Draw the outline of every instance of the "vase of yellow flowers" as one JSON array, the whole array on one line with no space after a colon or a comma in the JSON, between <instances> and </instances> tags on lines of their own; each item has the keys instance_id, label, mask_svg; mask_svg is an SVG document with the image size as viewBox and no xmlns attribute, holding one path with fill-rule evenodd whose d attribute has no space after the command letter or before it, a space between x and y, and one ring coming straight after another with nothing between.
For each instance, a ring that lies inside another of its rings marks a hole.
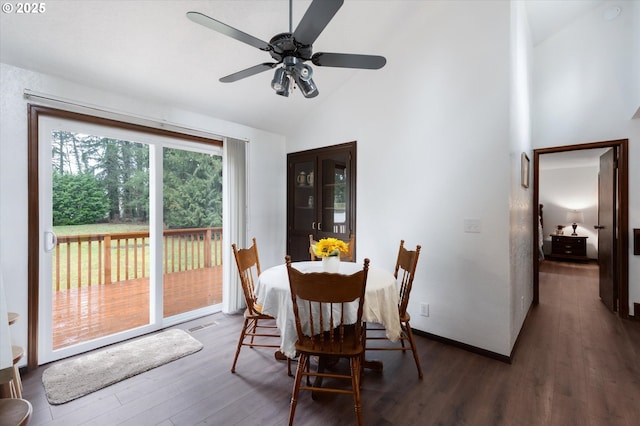
<instances>
[{"instance_id":1,"label":"vase of yellow flowers","mask_svg":"<svg viewBox=\"0 0 640 426\"><path fill-rule=\"evenodd\" d=\"M325 272L338 273L340 262L340 253L348 253L348 244L341 240L334 238L326 238L320 240L312 247L316 256L322 257L323 269Z\"/></svg>"}]
</instances>

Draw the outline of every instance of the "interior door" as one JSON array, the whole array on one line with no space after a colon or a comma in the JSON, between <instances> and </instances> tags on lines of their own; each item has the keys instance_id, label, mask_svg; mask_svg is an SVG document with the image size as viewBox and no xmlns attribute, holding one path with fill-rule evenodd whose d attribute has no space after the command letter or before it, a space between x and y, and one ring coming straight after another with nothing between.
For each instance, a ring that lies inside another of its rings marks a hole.
<instances>
[{"instance_id":1,"label":"interior door","mask_svg":"<svg viewBox=\"0 0 640 426\"><path fill-rule=\"evenodd\" d=\"M616 255L615 249L616 211L617 202L616 195L616 182L615 149L611 148L600 157L599 186L599 193L598 226L598 258L600 278L599 283L599 294L602 301L611 311L617 311L617 294L615 261Z\"/></svg>"}]
</instances>

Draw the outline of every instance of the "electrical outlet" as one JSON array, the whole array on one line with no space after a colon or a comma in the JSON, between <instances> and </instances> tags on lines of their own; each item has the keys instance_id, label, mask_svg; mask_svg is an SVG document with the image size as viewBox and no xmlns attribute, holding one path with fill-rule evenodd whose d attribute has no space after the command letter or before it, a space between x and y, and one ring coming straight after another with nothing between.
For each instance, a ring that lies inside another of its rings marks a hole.
<instances>
[{"instance_id":1,"label":"electrical outlet","mask_svg":"<svg viewBox=\"0 0 640 426\"><path fill-rule=\"evenodd\" d=\"M482 220L478 219L466 218L468 219L464 219L464 232L467 233L480 233L481 231L481 221Z\"/></svg>"},{"instance_id":2,"label":"electrical outlet","mask_svg":"<svg viewBox=\"0 0 640 426\"><path fill-rule=\"evenodd\" d=\"M425 303L421 303L420 306L420 315L422 316L429 317L429 304Z\"/></svg>"}]
</instances>

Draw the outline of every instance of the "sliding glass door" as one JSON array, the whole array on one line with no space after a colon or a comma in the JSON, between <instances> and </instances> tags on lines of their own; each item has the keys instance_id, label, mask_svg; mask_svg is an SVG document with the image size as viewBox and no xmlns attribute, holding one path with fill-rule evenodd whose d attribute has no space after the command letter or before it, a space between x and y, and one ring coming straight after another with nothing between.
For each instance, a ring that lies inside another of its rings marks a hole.
<instances>
[{"instance_id":1,"label":"sliding glass door","mask_svg":"<svg viewBox=\"0 0 640 426\"><path fill-rule=\"evenodd\" d=\"M94 123L44 116L39 118L38 165L39 230L40 234L39 278L38 364L45 363L139 335L218 310L222 301L222 168L221 147L203 144Z\"/></svg>"},{"instance_id":2,"label":"sliding glass door","mask_svg":"<svg viewBox=\"0 0 640 426\"><path fill-rule=\"evenodd\" d=\"M164 147L162 157L163 161L162 246L164 292L163 303L164 318L177 317L190 318L189 313L222 303L222 158L219 153L190 151L180 148Z\"/></svg>"}]
</instances>

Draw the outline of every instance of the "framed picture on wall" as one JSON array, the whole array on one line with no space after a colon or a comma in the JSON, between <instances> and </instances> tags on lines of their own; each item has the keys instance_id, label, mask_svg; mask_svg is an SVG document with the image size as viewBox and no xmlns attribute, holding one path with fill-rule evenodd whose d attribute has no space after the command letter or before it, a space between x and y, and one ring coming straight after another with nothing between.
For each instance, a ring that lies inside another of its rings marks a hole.
<instances>
[{"instance_id":1,"label":"framed picture on wall","mask_svg":"<svg viewBox=\"0 0 640 426\"><path fill-rule=\"evenodd\" d=\"M524 188L528 188L529 186L529 176L530 162L529 158L526 153L523 152L521 155L521 184Z\"/></svg>"}]
</instances>

